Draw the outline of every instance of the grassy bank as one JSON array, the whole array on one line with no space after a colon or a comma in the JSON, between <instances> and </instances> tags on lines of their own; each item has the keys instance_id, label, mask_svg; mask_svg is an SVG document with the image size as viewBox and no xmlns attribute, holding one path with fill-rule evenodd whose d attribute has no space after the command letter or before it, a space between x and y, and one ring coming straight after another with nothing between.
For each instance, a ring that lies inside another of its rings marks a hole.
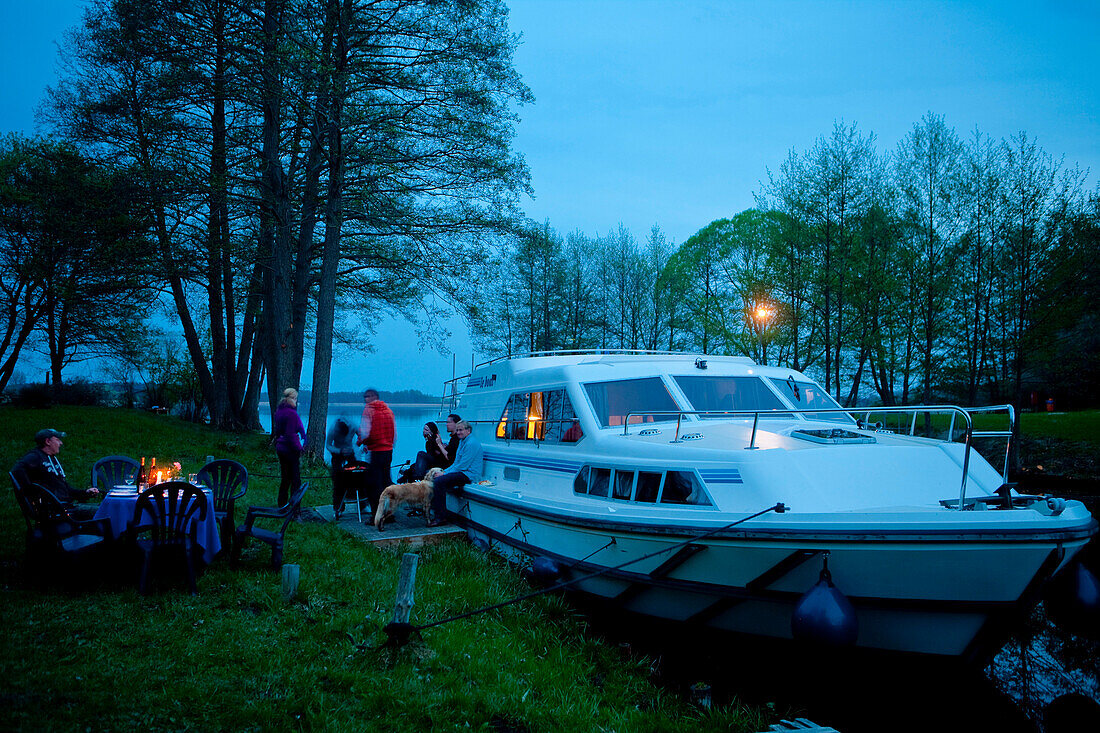
<instances>
[{"instance_id":1,"label":"grassy bank","mask_svg":"<svg viewBox=\"0 0 1100 733\"><path fill-rule=\"evenodd\" d=\"M1096 482L1100 480L1100 411L1054 413L1038 412L1021 414L1020 419L1020 459L1021 469L1030 476L1045 475Z\"/></svg>"},{"instance_id":2,"label":"grassy bank","mask_svg":"<svg viewBox=\"0 0 1100 733\"><path fill-rule=\"evenodd\" d=\"M374 551L329 524L302 522L288 529L287 562L301 566L299 595L287 603L280 598L280 577L269 569L267 547L254 546L236 572L218 559L199 579L199 597L189 597L181 584L142 598L129 576L80 588L36 587L24 578L24 523L9 490L0 507L0 619L6 637L0 657L0 730L245 730L734 731L763 730L770 721L763 712L734 704L703 713L651 679L651 660L625 656L596 637L581 618L559 599L546 596L424 632L424 639L395 654L378 648L386 638L380 629L391 620L400 551ZM61 455L72 483L86 486L92 461L116 453L182 462L185 473L196 471L208 454L242 461L254 475L244 504L273 504L279 471L262 435L228 435L166 417L121 410L70 407L35 411L0 408L0 462L9 467L29 448L34 431L49 426L69 433ZM422 623L492 604L530 591L511 568L459 541L420 551L413 623ZM318 478L306 504L324 504L330 484Z\"/></svg>"}]
</instances>

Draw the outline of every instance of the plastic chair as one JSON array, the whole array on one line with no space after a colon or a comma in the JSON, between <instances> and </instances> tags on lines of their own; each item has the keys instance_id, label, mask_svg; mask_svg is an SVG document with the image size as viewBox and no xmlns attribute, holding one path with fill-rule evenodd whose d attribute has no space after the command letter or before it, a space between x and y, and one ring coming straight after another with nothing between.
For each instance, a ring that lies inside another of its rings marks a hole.
<instances>
[{"instance_id":1,"label":"plastic chair","mask_svg":"<svg viewBox=\"0 0 1100 733\"><path fill-rule=\"evenodd\" d=\"M300 485L284 506L278 508L253 506L249 507L244 524L237 528L231 558L231 565L235 567L239 561L241 551L250 538L254 538L272 546L272 566L276 569L282 568L283 560L284 537L288 525L298 514L303 497L309 486L307 482ZM281 520L281 524L277 530L263 528L255 526L256 519L268 519Z\"/></svg>"},{"instance_id":2,"label":"plastic chair","mask_svg":"<svg viewBox=\"0 0 1100 733\"><path fill-rule=\"evenodd\" d=\"M197 474L197 482L213 492L215 516L218 522L222 546L226 548L230 547L235 526L235 502L247 492L249 479L247 470L241 463L228 459L219 459L207 463Z\"/></svg>"},{"instance_id":3,"label":"plastic chair","mask_svg":"<svg viewBox=\"0 0 1100 733\"><path fill-rule=\"evenodd\" d=\"M183 552L191 595L197 595L193 551L198 545L196 537L199 522L204 520L209 509L206 495L202 489L184 481L167 481L148 488L138 496L133 519L130 523L127 532L144 555L139 582L139 591L144 595L154 554L162 555L168 552Z\"/></svg>"},{"instance_id":4,"label":"plastic chair","mask_svg":"<svg viewBox=\"0 0 1100 733\"><path fill-rule=\"evenodd\" d=\"M44 487L33 482L23 483L13 473L9 473L17 500L27 524L26 539L27 558L32 570L31 577L42 581L45 576L41 571L46 562L62 562L71 571L79 558L95 553L111 544L112 536L108 520L77 520L70 515L66 506L54 494Z\"/></svg>"},{"instance_id":5,"label":"plastic chair","mask_svg":"<svg viewBox=\"0 0 1100 733\"><path fill-rule=\"evenodd\" d=\"M91 472L91 485L105 493L117 485L132 484L140 468L138 461L127 456L117 455L102 458L96 461Z\"/></svg>"}]
</instances>

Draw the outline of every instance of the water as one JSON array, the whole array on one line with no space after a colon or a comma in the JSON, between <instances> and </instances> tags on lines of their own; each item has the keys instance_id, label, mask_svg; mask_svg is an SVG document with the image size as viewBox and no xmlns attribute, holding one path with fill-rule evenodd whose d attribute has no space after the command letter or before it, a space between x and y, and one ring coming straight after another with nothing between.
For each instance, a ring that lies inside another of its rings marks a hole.
<instances>
[{"instance_id":1,"label":"water","mask_svg":"<svg viewBox=\"0 0 1100 733\"><path fill-rule=\"evenodd\" d=\"M444 435L444 442L448 440L445 430L446 415L440 418L438 405L390 405L395 421L395 441L392 464L395 469L407 460L414 460L418 451L423 450L424 442L421 431L426 421L436 421ZM325 435L338 418L342 417L354 427L359 426L363 407L362 403L329 403ZM260 421L265 431L271 431L271 419L270 412L266 405L260 405ZM302 405L300 411L304 423L308 422L308 405ZM367 457L363 448L357 448L357 457L363 461Z\"/></svg>"}]
</instances>

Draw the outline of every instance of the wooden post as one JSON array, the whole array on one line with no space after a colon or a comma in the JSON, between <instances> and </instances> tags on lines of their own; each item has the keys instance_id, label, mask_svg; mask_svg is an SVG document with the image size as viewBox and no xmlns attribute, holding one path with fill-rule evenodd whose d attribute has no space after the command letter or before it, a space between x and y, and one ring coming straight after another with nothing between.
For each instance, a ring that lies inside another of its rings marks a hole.
<instances>
[{"instance_id":1,"label":"wooden post","mask_svg":"<svg viewBox=\"0 0 1100 733\"><path fill-rule=\"evenodd\" d=\"M300 569L298 564L288 564L282 566L282 595L284 600L288 601L292 599L296 593L299 581Z\"/></svg>"},{"instance_id":2,"label":"wooden post","mask_svg":"<svg viewBox=\"0 0 1100 733\"><path fill-rule=\"evenodd\" d=\"M407 624L411 616L411 611L414 604L414 593L415 577L418 560L418 555L414 553L405 553L402 557L399 573L399 580L393 622Z\"/></svg>"}]
</instances>

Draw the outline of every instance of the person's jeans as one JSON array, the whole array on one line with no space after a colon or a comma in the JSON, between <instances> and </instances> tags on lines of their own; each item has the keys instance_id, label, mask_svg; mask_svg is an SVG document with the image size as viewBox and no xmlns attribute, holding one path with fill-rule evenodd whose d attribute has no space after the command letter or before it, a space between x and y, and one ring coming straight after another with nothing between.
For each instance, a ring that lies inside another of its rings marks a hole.
<instances>
[{"instance_id":1,"label":"person's jeans","mask_svg":"<svg viewBox=\"0 0 1100 733\"><path fill-rule=\"evenodd\" d=\"M470 483L470 479L463 473L459 472L440 474L434 479L432 502L432 510L436 521L445 519L447 514L446 507L446 496L448 492L457 490L463 486Z\"/></svg>"},{"instance_id":2,"label":"person's jeans","mask_svg":"<svg viewBox=\"0 0 1100 733\"><path fill-rule=\"evenodd\" d=\"M335 512L339 512L344 502L345 489L343 481L343 477L342 468L349 462L350 458L340 454L331 454L331 461L332 493L332 505Z\"/></svg>"},{"instance_id":3,"label":"person's jeans","mask_svg":"<svg viewBox=\"0 0 1100 733\"><path fill-rule=\"evenodd\" d=\"M279 461L281 478L278 496L278 503L280 507L285 506L289 500L290 492L297 489L301 484L299 459L300 453L295 450L286 451L276 450Z\"/></svg>"},{"instance_id":4,"label":"person's jeans","mask_svg":"<svg viewBox=\"0 0 1100 733\"><path fill-rule=\"evenodd\" d=\"M371 506L371 517L376 511L381 494L384 489L392 484L391 471L392 451L381 451L371 450L370 454L369 473L367 482L369 499Z\"/></svg>"}]
</instances>

